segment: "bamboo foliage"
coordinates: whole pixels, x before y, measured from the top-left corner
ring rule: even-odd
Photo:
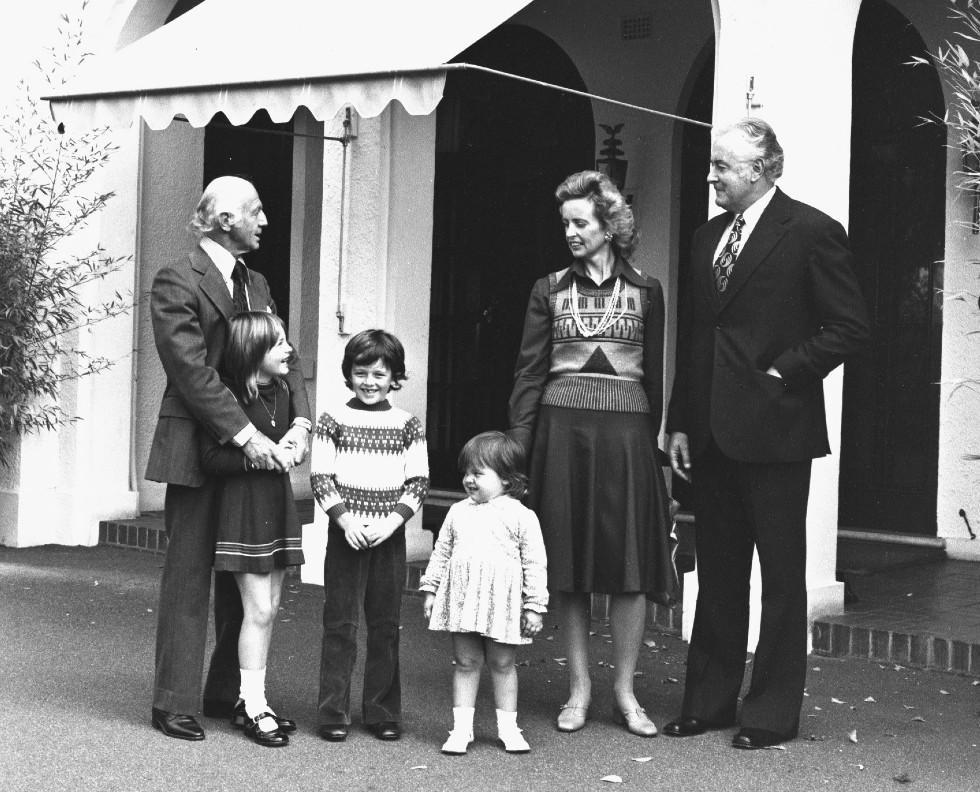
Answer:
[[[65,410],[59,399],[64,382],[99,373],[113,364],[107,357],[86,353],[80,340],[95,324],[130,310],[132,297],[118,292],[92,301],[100,283],[130,258],[111,255],[100,245],[82,254],[69,252],[68,240],[83,229],[113,196],[90,188],[91,181],[115,150],[105,129],[70,135],[53,122],[40,93],[60,88],[71,72],[86,59],[81,19],[64,15],[59,28],[60,43],[33,62],[36,80],[21,80],[14,100],[0,118],[0,466],[10,467],[18,437],[29,432],[54,429],[80,419]]]

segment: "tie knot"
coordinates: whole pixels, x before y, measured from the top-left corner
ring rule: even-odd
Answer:
[[[737,231],[742,229],[745,223],[744,215],[741,214],[737,214],[733,225],[733,229]]]
[[[233,268],[232,275],[232,280],[240,280],[243,282],[247,281],[246,268],[243,261],[241,259],[237,259]]]

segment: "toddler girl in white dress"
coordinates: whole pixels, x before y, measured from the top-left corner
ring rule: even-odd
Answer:
[[[431,630],[451,631],[455,661],[453,685],[453,728],[441,751],[448,754],[464,754],[473,738],[473,716],[483,664],[489,665],[494,692],[499,737],[508,753],[525,753],[530,748],[516,722],[518,680],[515,663],[517,645],[531,643],[531,637],[540,632],[548,603],[546,554],[539,523],[535,513],[519,502],[527,487],[522,446],[507,436],[497,431],[480,434],[465,443],[458,460],[468,498],[453,505],[447,514],[420,585],[424,597],[423,608]]]

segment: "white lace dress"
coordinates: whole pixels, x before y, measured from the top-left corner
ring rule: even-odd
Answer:
[[[473,632],[506,644],[528,644],[532,640],[521,635],[521,616],[524,609],[546,613],[548,601],[546,553],[538,519],[535,513],[510,496],[502,495],[486,503],[478,503],[468,498],[455,504],[449,509],[420,585],[420,591],[436,594],[428,629],[455,632]]]

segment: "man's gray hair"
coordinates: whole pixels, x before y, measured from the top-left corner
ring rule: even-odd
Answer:
[[[768,123],[760,118],[752,117],[746,117],[717,131],[714,136],[719,137],[733,131],[739,132],[746,141],[755,148],[763,164],[764,173],[769,181],[774,182],[783,174],[784,152],[776,137],[774,130]]]
[[[218,228],[218,219],[221,214],[229,215],[232,225],[236,225],[241,218],[243,209],[250,200],[258,195],[251,182],[236,176],[222,176],[214,179],[205,188],[190,222],[191,230],[202,235],[208,234]]]

